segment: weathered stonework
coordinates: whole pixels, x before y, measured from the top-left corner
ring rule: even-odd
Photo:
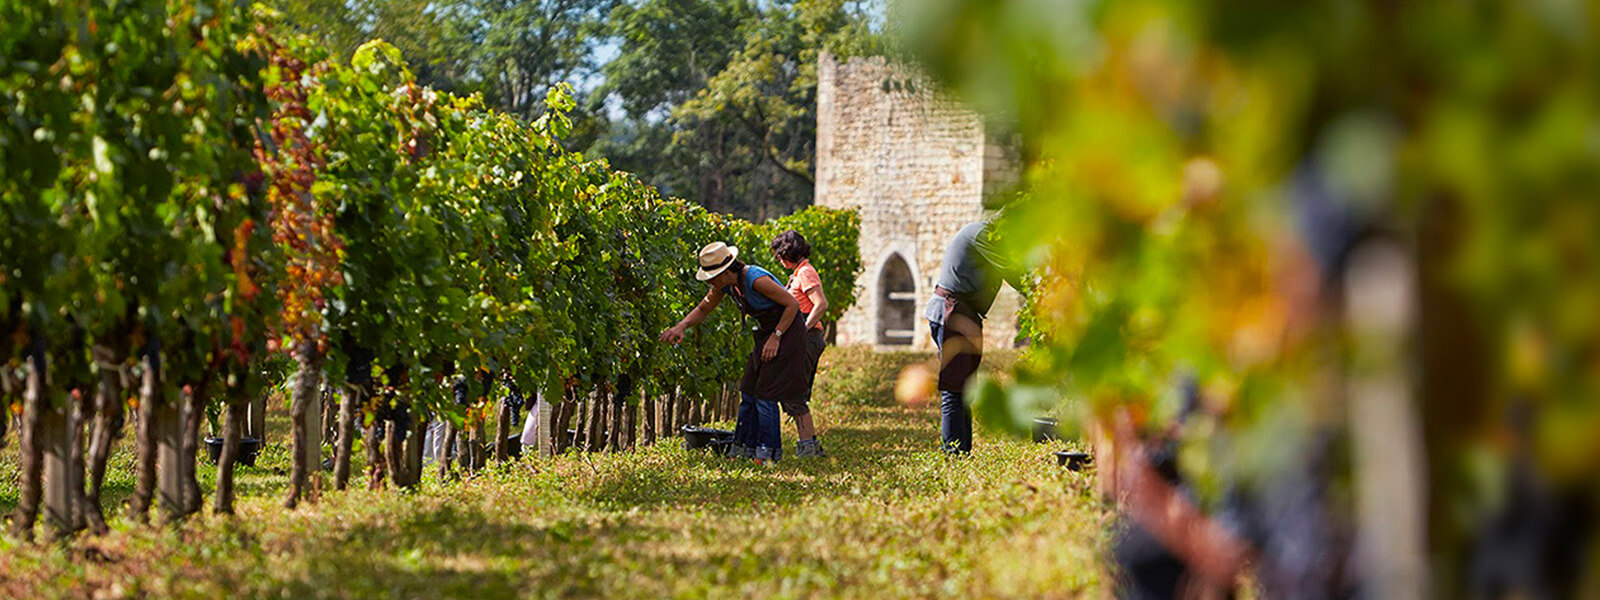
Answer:
[[[1015,164],[1001,147],[987,143],[982,119],[974,112],[945,96],[914,70],[879,57],[853,58],[843,63],[824,53],[819,62],[815,203],[820,206],[860,208],[861,220],[860,249],[864,270],[857,282],[859,299],[836,326],[839,344],[873,344],[882,349],[933,349],[923,313],[949,240],[962,226],[983,217],[982,198],[1015,178]],[[1018,296],[1007,286],[990,313],[984,330],[988,347],[1010,347],[1015,337]],[[907,269],[903,278],[900,260]]]

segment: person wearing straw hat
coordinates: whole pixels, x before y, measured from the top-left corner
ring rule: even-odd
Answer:
[[[737,260],[739,250],[722,242],[712,242],[699,251],[697,279],[709,283],[710,289],[706,295],[680,322],[660,333],[659,341],[675,345],[683,339],[686,329],[699,324],[727,297],[732,297],[742,311],[755,319],[754,342],[741,383],[741,401],[736,422],[734,444],[729,453],[734,457],[755,458],[759,463],[781,459],[783,445],[779,424],[779,403],[796,401],[805,395],[808,375],[804,336],[798,331],[788,333],[800,314],[799,304],[771,273],[755,265],[747,265]]]

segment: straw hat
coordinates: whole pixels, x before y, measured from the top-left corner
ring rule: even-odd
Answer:
[[[712,279],[727,269],[738,256],[738,249],[719,241],[708,244],[700,250],[698,258],[699,262],[699,269],[696,276],[699,281],[706,281]]]

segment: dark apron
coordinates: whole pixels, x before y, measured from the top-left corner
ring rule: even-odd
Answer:
[[[982,330],[983,318],[954,294],[943,288],[935,286],[935,293],[945,299],[943,321],[939,326],[935,341],[939,351],[940,366],[937,388],[941,391],[963,392],[969,379],[978,371],[982,359],[983,341]],[[955,315],[964,316],[977,326],[979,335],[974,339],[965,333],[952,329],[951,324]],[[946,352],[947,341],[961,338],[960,344]]]
[[[761,350],[781,320],[784,310],[782,305],[759,311],[753,310],[742,292],[742,285],[724,287],[725,294],[734,298],[741,310],[757,321],[752,328],[753,344],[740,387],[741,391],[760,399],[780,402],[800,400],[806,397],[810,373],[806,359],[804,327],[807,314],[798,312],[790,327],[781,338],[777,355],[770,361],[761,361]]]

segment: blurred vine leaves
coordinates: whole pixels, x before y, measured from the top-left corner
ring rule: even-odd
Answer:
[[[1366,235],[1394,235],[1418,248],[1423,321],[1409,333],[1423,383],[1418,399],[1430,440],[1470,439],[1488,430],[1516,397],[1541,407],[1538,439],[1543,463],[1567,480],[1600,467],[1592,441],[1600,430],[1600,351],[1600,276],[1600,206],[1593,202],[1600,180],[1593,133],[1600,118],[1593,38],[1600,9],[1594,2],[1209,2],[1054,0],[1023,2],[908,0],[896,4],[890,20],[912,57],[994,119],[1021,131],[1028,193],[1008,237],[1040,276],[1025,326],[1035,348],[1017,376],[1026,385],[1050,385],[1103,411],[1123,405],[1148,413],[1172,413],[1173,381],[1184,372],[1198,377],[1201,398],[1238,436],[1269,435],[1291,444],[1299,430],[1345,418],[1321,387],[1318,372],[1347,345],[1325,303],[1346,251]],[[1438,472],[1454,472],[1460,446],[1430,448]],[[1393,365],[1354,363],[1354,372]]]

